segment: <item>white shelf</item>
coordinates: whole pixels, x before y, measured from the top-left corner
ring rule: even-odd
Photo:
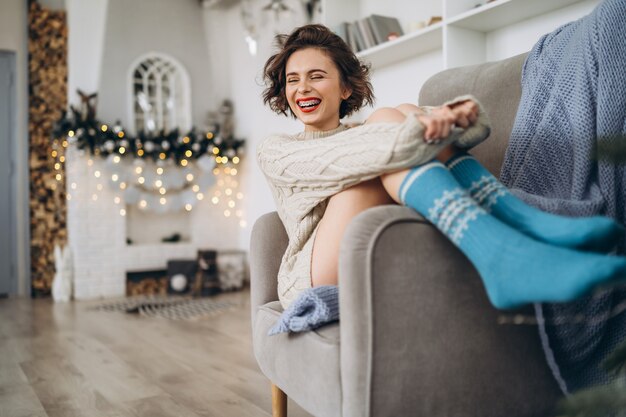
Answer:
[[[581,0],[498,0],[470,10],[462,14],[449,18],[446,23],[454,26],[481,32],[489,32],[534,17],[580,2]]]
[[[371,63],[373,69],[381,67],[416,56],[434,50],[442,48],[443,37],[442,33],[443,23],[439,22],[426,28],[404,35],[398,38],[359,52],[356,55],[361,59]]]
[[[428,0],[439,2],[442,6],[443,21],[415,32],[409,33],[397,39],[373,47],[356,53],[358,57],[371,64],[373,70],[413,58],[434,50],[442,50],[444,57],[444,67],[448,68],[484,62],[486,58],[486,33],[521,22],[580,3],[588,2],[588,0],[497,0],[472,9],[473,4],[482,0]],[[324,23],[333,28],[343,21],[353,21],[372,13],[371,5],[374,0],[323,0]],[[374,12],[384,15],[393,15],[400,4],[403,10],[414,10],[415,0],[387,0],[390,12],[385,12],[383,8]],[[406,21],[413,20],[407,17]]]

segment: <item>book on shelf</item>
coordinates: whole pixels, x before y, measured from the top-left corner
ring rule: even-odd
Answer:
[[[351,28],[352,24],[346,22],[346,35],[347,39],[346,40],[351,49],[355,52],[358,52],[358,45],[357,45],[355,36],[353,32],[353,29]]]
[[[404,33],[400,24],[397,18],[372,14],[371,16],[351,22],[343,22],[335,28],[335,32],[356,52],[364,50],[385,42],[396,37],[402,36]]]
[[[363,35],[359,29],[356,23],[350,23],[349,26],[349,32],[353,37],[356,48],[352,49],[356,52],[366,49],[365,41],[364,40]]]
[[[372,28],[370,27],[369,18],[363,18],[365,19],[360,19],[355,22],[358,29],[361,34],[364,41],[364,46],[365,44],[364,50],[375,46],[380,42],[377,42],[372,31]]]
[[[372,32],[376,42],[378,44],[385,42],[393,38],[402,36],[404,34],[398,18],[385,16],[373,14],[367,18]]]

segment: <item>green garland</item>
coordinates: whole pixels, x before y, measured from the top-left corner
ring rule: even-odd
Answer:
[[[202,133],[193,128],[183,135],[177,128],[170,131],[147,132],[141,131],[134,137],[127,135],[119,120],[112,126],[100,122],[91,114],[84,116],[72,106],[70,112],[65,112],[55,125],[52,132],[53,144],[53,149],[57,149],[61,146],[66,147],[70,144],[75,144],[79,149],[88,151],[93,156],[106,157],[111,154],[130,155],[139,158],[151,159],[155,161],[172,159],[177,163],[187,164],[183,161],[196,159],[207,153],[215,157],[218,163],[227,163],[235,158],[238,159],[246,140],[234,138],[221,138],[220,133],[220,126],[216,124],[212,130]]]

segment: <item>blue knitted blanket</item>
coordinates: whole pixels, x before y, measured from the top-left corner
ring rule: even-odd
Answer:
[[[320,327],[325,324],[339,320],[339,305],[338,286],[329,285],[325,285],[307,289],[302,292],[283,312],[273,327],[269,330],[268,335],[273,335],[284,332],[300,332],[314,329]]]
[[[625,148],[626,130],[626,0],[604,0],[590,14],[579,20],[565,25],[542,37],[532,49],[523,67],[522,78],[522,96],[501,173],[501,180],[518,196],[530,204],[550,212],[575,216],[606,215],[626,224],[626,172],[624,163],[614,163],[597,155],[603,149]],[[626,300],[626,289],[619,287],[572,303],[535,305],[545,352],[549,363],[562,389],[566,393],[593,385],[608,383],[612,378],[597,366],[626,337],[626,312],[619,312]],[[615,251],[625,254],[624,236]]]

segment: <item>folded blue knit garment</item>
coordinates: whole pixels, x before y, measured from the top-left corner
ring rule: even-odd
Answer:
[[[530,52],[523,67],[521,99],[502,168],[500,179],[515,195],[529,204],[548,212],[577,217],[604,215],[626,225],[626,163],[613,163],[599,151],[623,149],[626,136],[626,37],[624,33],[626,18],[626,0],[604,0],[587,16],[562,26],[541,38]],[[564,394],[611,382],[617,377],[604,371],[601,364],[615,348],[626,340],[626,310],[619,308],[626,300],[626,286],[621,286],[569,303],[536,304],[536,313],[546,358]],[[616,254],[626,255],[626,236],[622,236]]]
[[[311,288],[303,291],[283,312],[273,327],[269,330],[268,335],[273,335],[285,332],[300,332],[315,329],[325,324],[339,320],[339,309],[338,286],[328,285]]]

